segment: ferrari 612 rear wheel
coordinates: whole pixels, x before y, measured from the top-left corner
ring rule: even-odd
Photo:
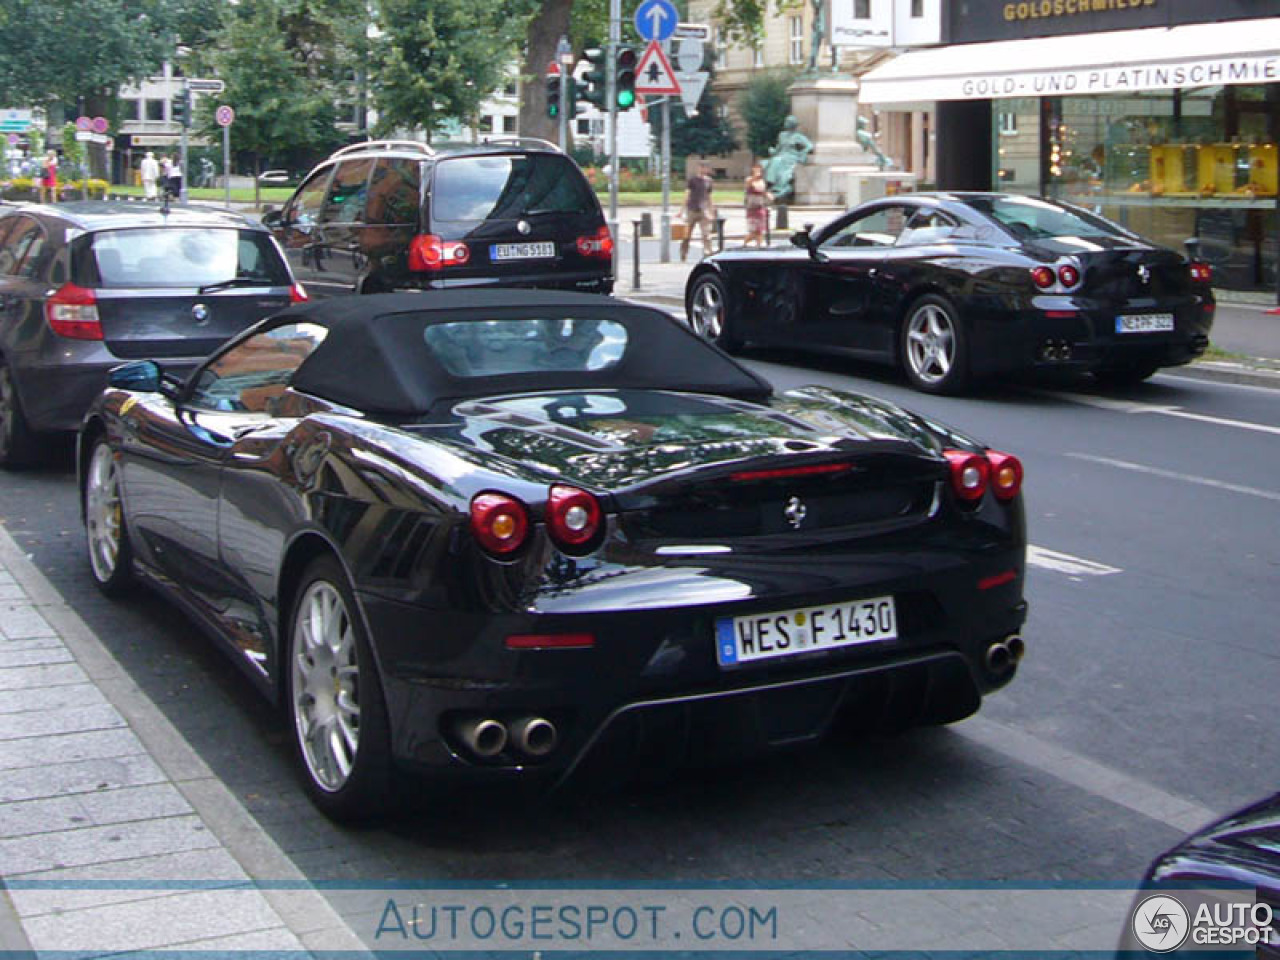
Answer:
[[[91,571],[96,585],[107,596],[119,596],[132,582],[132,552],[127,533],[121,491],[119,464],[110,445],[104,437],[99,437],[94,444],[86,473],[83,495],[86,535]]]

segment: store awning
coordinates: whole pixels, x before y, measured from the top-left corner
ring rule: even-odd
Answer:
[[[879,104],[996,98],[1110,94],[1213,85],[1280,83],[1280,17],[1261,19],[959,45],[911,51],[861,76],[860,103]]]

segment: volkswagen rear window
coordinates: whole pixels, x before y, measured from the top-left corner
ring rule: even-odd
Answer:
[[[269,235],[255,231],[200,227],[159,227],[104,231],[89,234],[75,246],[73,271],[80,285],[104,288],[185,287],[227,283],[233,285],[289,286],[289,272]]]
[[[438,221],[512,220],[544,214],[584,214],[598,211],[598,205],[585,178],[573,162],[564,156],[547,154],[458,157],[443,160],[436,166],[432,196],[432,219]]]

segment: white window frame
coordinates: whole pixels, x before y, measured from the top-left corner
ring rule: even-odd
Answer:
[[[793,65],[804,63],[804,31],[803,18],[799,16],[790,16],[789,21],[788,63]]]

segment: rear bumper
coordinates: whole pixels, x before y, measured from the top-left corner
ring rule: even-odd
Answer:
[[[450,289],[470,287],[503,288],[531,288],[551,290],[565,290],[581,292],[607,294],[612,292],[614,281],[612,273],[588,272],[520,274],[500,277],[487,276],[477,277],[409,279],[408,286],[419,289]]]
[[[977,375],[1058,370],[1089,371],[1149,365],[1164,367],[1189,363],[1207,351],[1214,313],[1214,302],[1196,297],[1172,307],[1151,305],[1127,305],[1119,308],[1081,299],[1062,297],[1041,297],[1020,308],[975,318],[972,327],[971,371]],[[1175,329],[1170,332],[1123,333],[1116,332],[1116,318],[1119,314],[1173,313]]]

